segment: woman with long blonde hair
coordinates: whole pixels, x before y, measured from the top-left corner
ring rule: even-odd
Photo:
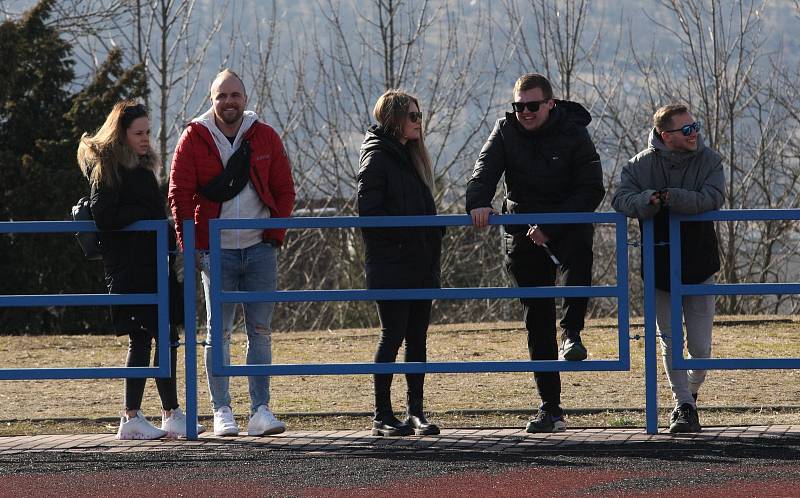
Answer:
[[[424,142],[422,113],[417,98],[398,90],[388,90],[377,100],[373,113],[378,123],[368,129],[360,151],[360,169],[358,173],[358,208],[360,216],[386,216],[435,215],[436,211],[433,195],[434,180],[430,159]],[[400,288],[435,288],[440,286],[440,255],[443,230],[438,227],[416,228],[371,228],[362,230],[366,249],[365,264],[367,287],[371,289]],[[405,340],[405,362],[425,362],[427,331],[430,319],[432,300],[377,301],[381,332],[375,362],[394,362],[400,347]],[[424,374],[407,374],[407,418],[401,422],[394,415],[391,403],[392,374],[376,374],[374,378],[375,410],[372,433],[381,436],[426,435],[439,434],[439,428],[425,419],[423,408]]]
[[[146,107],[130,99],[116,104],[97,133],[92,136],[84,134],[80,141],[77,156],[79,166],[90,183],[90,207],[99,233],[108,293],[153,293],[157,292],[156,241],[154,232],[123,232],[119,230],[137,221],[166,219],[166,203],[158,182],[159,162],[150,142],[150,125]],[[125,378],[125,405],[117,435],[117,439],[155,439],[170,435],[177,437],[186,435],[186,419],[179,407],[175,377],[177,330],[170,326],[170,341],[171,377],[155,379],[163,410],[162,428],[158,429],[149,423],[140,410],[146,378]],[[157,310],[155,305],[111,306],[112,321],[117,334],[130,336],[126,365],[130,367],[144,367],[150,364],[153,339],[158,340]]]

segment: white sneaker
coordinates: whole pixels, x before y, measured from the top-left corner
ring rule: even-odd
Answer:
[[[261,405],[251,417],[247,427],[247,432],[249,436],[257,436],[278,434],[284,432],[286,429],[285,423],[278,420],[266,405]]]
[[[214,434],[218,436],[237,436],[239,430],[230,406],[224,406],[214,411]]]
[[[121,415],[120,424],[116,437],[118,440],[150,440],[159,439],[167,435],[166,431],[156,428],[144,417],[140,409],[135,417],[128,417],[124,411]]]
[[[162,419],[161,429],[167,432],[168,437],[173,438],[186,438],[186,424],[187,420],[186,417],[180,408],[176,408],[171,411],[170,416]],[[197,434],[200,434],[205,431],[205,427],[198,423],[197,426]]]

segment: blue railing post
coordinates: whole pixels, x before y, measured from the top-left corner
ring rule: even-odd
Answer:
[[[646,401],[646,433],[651,434],[657,434],[658,428],[657,359],[657,330],[655,318],[655,283],[654,260],[654,223],[653,218],[642,220],[642,256],[644,306],[644,325],[645,353],[644,357]]]
[[[196,313],[195,234],[194,219],[188,219],[183,221],[184,273],[184,308],[185,362],[185,384],[186,432],[188,440],[196,440],[198,436],[197,431],[198,412],[197,407],[197,375]]]
[[[168,223],[165,221],[159,225],[156,231],[157,241],[156,255],[157,257],[157,287],[158,305],[157,309],[158,329],[157,355],[159,361],[159,365],[167,365],[166,369],[169,373],[168,377],[174,374],[171,370],[170,351],[171,347],[170,332],[169,307],[169,253],[167,239],[167,233]]]
[[[224,331],[222,330],[223,320],[223,302],[215,296],[221,296],[222,290],[221,236],[221,230],[216,230],[212,228],[215,221],[223,220],[210,220],[209,243],[210,288],[209,297],[210,303],[207,303],[211,310],[209,327],[211,332],[208,336],[211,340],[211,344],[206,346],[211,348],[211,373],[218,377],[226,366],[224,361],[223,352]]]
[[[620,361],[626,370],[630,370],[630,341],[629,300],[629,274],[627,234],[627,224],[625,221],[616,223],[616,258],[617,274],[616,278],[618,318],[618,348]]]
[[[682,271],[681,252],[681,234],[680,230],[681,226],[679,221],[673,221],[670,215],[669,232],[670,290],[671,331],[670,333],[671,337],[664,339],[671,341],[672,358],[676,356],[683,358],[684,348],[683,312],[682,308],[683,292],[683,287],[681,275]]]

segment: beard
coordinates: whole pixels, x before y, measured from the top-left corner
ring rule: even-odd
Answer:
[[[240,120],[243,116],[243,110],[236,108],[223,110],[221,114],[216,117],[226,124],[234,124]]]

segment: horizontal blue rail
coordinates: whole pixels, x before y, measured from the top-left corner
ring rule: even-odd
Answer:
[[[794,294],[800,294],[800,283],[740,283],[736,284],[682,284],[680,291],[681,295],[686,296],[709,295],[764,295],[779,294],[783,295]]]
[[[210,219],[210,233],[226,229],[241,229],[311,228],[369,228],[394,227],[469,226],[473,224],[469,215],[438,215],[436,216],[406,216],[318,217],[279,218],[259,219]],[[490,215],[489,225],[517,225],[554,223],[563,224],[581,224],[590,223],[625,224],[625,217],[619,213],[603,212],[582,213],[517,214],[509,215]]]
[[[94,222],[90,221],[15,221],[11,222],[0,222],[0,233],[52,233],[75,232],[99,232]],[[133,223],[117,231],[154,231],[166,234],[167,225],[165,220],[146,220]]]
[[[170,377],[168,364],[166,369],[162,367],[86,367],[42,368],[6,368],[0,369],[0,380],[49,380],[72,379],[98,379],[121,378],[137,378]],[[119,349],[122,354],[124,349]],[[125,357],[121,354],[120,359]]]
[[[166,220],[147,220],[137,222],[125,227],[120,231],[156,231],[157,269],[157,292],[142,294],[50,294],[28,295],[0,295],[0,307],[92,306],[125,305],[157,305],[158,323],[158,367],[90,367],[68,368],[0,368],[0,380],[58,379],[121,378],[170,377],[169,345],[168,284],[168,258],[167,235],[168,224]],[[94,232],[99,231],[92,221],[20,221],[18,222],[0,222],[0,233],[39,233]]]
[[[518,361],[480,361],[458,362],[436,362],[420,363],[416,362],[396,363],[339,363],[293,364],[245,365],[224,365],[214,371],[214,375],[233,376],[276,375],[341,375],[397,373],[465,373],[488,372],[544,372],[567,371],[626,371],[630,369],[629,364],[619,360],[592,360],[577,362],[570,362],[559,360],[520,360]]]
[[[40,294],[38,295],[6,295],[0,296],[0,307],[32,307],[55,306],[88,306],[111,305],[157,304],[159,303],[158,294]]]
[[[584,297],[616,297],[619,293],[617,286],[573,286],[567,287],[492,288],[454,288],[432,289],[383,289],[361,290],[304,290],[261,292],[245,292],[239,291],[221,292],[220,297],[222,302],[297,302],[401,300],[426,299],[450,299],[454,300],[500,298]]]

